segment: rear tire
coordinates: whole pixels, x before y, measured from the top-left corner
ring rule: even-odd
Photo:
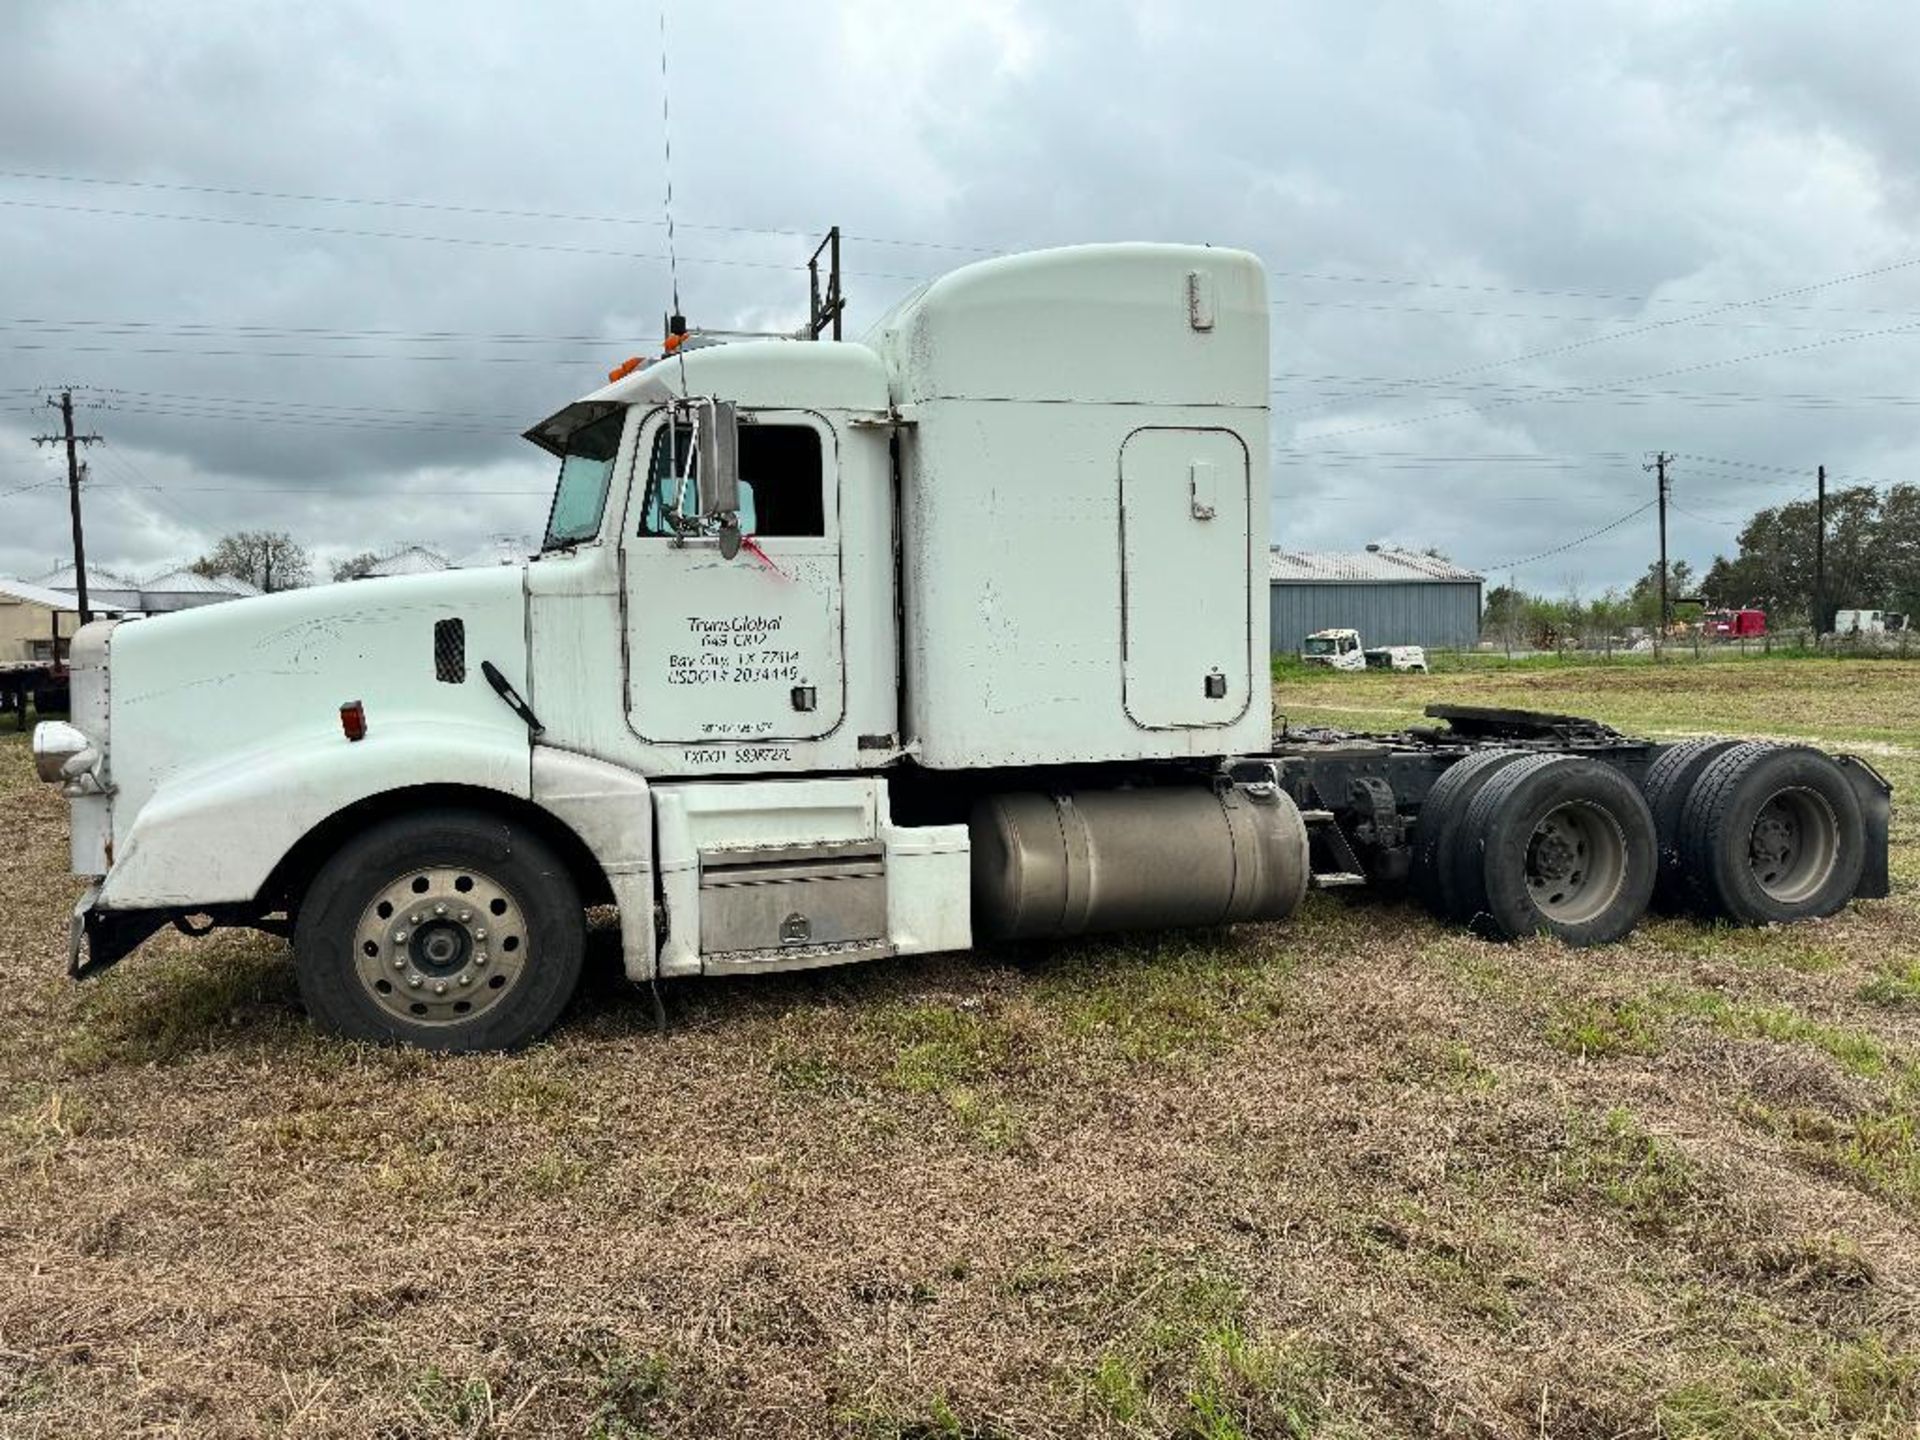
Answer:
[[[445,1052],[513,1049],[534,1040],[553,1024],[574,992],[583,962],[585,918],[577,888],[565,865],[535,834],[495,817],[463,810],[430,810],[380,823],[347,844],[318,872],[299,907],[294,937],[297,979],[309,1012],[322,1027],[350,1039],[408,1043]]]
[[[1685,804],[1700,775],[1717,758],[1742,742],[1730,739],[1706,738],[1684,741],[1663,752],[1647,770],[1641,788],[1655,823],[1660,855],[1654,895],[1653,907],[1670,913],[1687,909],[1692,902],[1680,845],[1680,824]]]
[[[1497,773],[1469,806],[1462,825],[1465,842],[1457,851],[1455,877],[1462,918],[1477,932],[1506,940],[1547,933],[1574,947],[1616,942],[1634,929],[1651,899],[1657,862],[1657,841],[1652,817],[1637,787],[1619,772],[1598,761],[1570,755],[1534,755]]]
[[[1843,908],[1858,887],[1865,860],[1865,824],[1859,801],[1845,775],[1829,756],[1807,747],[1754,742],[1738,745],[1711,762],[1688,794],[1680,826],[1680,857],[1693,900],[1704,912],[1744,924],[1780,923],[1830,915]]]
[[[1492,777],[1507,766],[1526,757],[1526,751],[1493,749],[1471,753],[1445,771],[1429,792],[1416,821],[1410,877],[1413,891],[1432,913],[1444,919],[1464,919],[1456,909],[1452,865],[1462,842],[1461,823],[1468,805]]]

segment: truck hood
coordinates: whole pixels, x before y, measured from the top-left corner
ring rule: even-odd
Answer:
[[[525,568],[524,564],[340,583],[224,603],[117,626],[112,632],[107,660],[109,736],[88,738],[105,743],[117,838],[158,786],[201,770],[216,770],[257,750],[326,737],[343,744],[339,708],[352,700],[363,703],[369,732],[391,725],[450,720],[499,730],[527,744],[526,728],[481,676],[480,663],[488,660],[518,689],[527,686]],[[435,643],[457,631],[461,643],[442,658]]]

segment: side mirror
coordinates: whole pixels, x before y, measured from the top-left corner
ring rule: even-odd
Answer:
[[[716,402],[701,415],[698,427],[698,509],[702,517],[715,519],[736,514],[739,508],[738,453],[738,416],[735,402]]]

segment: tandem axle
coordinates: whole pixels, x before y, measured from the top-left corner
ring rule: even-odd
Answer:
[[[1891,785],[1866,761],[1784,743],[1703,738],[1665,744],[1626,736],[1594,720],[1534,712],[1433,704],[1425,713],[1447,724],[1379,736],[1316,729],[1282,732],[1270,754],[1234,763],[1236,778],[1269,776],[1293,798],[1308,823],[1314,887],[1405,883],[1435,914],[1503,939],[1544,932],[1577,944],[1605,943],[1626,933],[1649,906],[1753,925],[1829,914],[1849,899],[1887,896]]]

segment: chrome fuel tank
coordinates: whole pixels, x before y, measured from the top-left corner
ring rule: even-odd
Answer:
[[[969,819],[975,933],[987,938],[1058,938],[1112,930],[1209,925],[1284,918],[1297,907],[1308,885],[1309,864],[1306,828],[1292,800],[1281,790],[1190,788],[1004,793],[978,801]]]

